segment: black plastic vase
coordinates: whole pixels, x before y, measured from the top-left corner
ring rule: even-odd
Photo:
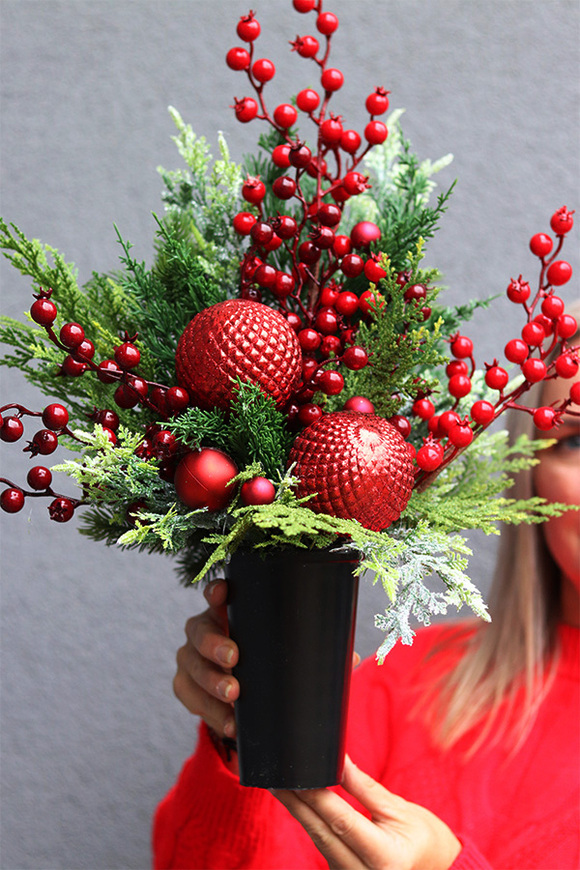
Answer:
[[[269,552],[265,557],[252,550],[237,550],[225,570],[229,585],[228,612],[231,636],[239,646],[240,658],[234,673],[240,683],[240,696],[235,706],[241,784],[247,786],[300,789],[324,787],[340,783],[344,759],[344,746],[354,638],[358,581],[353,575],[356,559],[348,554],[318,550],[287,549]]]

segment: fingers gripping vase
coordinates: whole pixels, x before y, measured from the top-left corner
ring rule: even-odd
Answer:
[[[348,554],[316,550],[288,549],[270,552],[265,558],[250,550],[236,552],[227,567],[228,592],[228,615],[231,635],[240,648],[239,663],[233,672],[240,682],[240,696],[235,706],[238,735],[238,753],[241,785],[269,788],[317,788],[336,784],[341,781],[354,637],[358,580],[352,573],[357,560]]]

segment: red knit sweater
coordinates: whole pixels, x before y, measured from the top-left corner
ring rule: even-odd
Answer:
[[[560,628],[561,652],[557,673],[526,741],[515,755],[501,746],[489,746],[466,759],[464,741],[444,753],[435,746],[423,721],[413,711],[421,682],[432,676],[430,663],[424,664],[425,654],[440,640],[443,628],[437,626],[419,631],[412,647],[396,647],[382,667],[369,660],[354,671],[346,746],[353,761],[392,791],[433,811],[449,825],[464,846],[452,870],[576,870],[580,865],[580,631],[564,625]],[[279,802],[268,791],[241,787],[222,762],[203,726],[196,752],[186,763],[176,784],[157,808],[153,836],[155,870],[195,868],[275,868],[293,870],[328,866],[307,836]]]

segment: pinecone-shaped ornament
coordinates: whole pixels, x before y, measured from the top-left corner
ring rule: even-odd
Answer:
[[[356,519],[368,529],[379,531],[387,527],[400,516],[411,495],[414,476],[412,460],[408,445],[397,430],[383,418],[370,414],[357,412],[341,411],[322,416],[319,420],[302,431],[295,441],[289,456],[289,464],[296,463],[294,472],[300,481],[296,493],[299,498],[316,493],[306,504],[312,510],[342,518]]]
[[[234,396],[235,378],[256,384],[281,407],[286,403],[300,376],[302,363],[301,350],[295,333],[283,315],[267,306],[251,300],[233,299],[212,305],[198,313],[188,325],[179,340],[176,355],[176,372],[179,383],[187,389],[194,404],[206,409],[215,407],[228,408]]]

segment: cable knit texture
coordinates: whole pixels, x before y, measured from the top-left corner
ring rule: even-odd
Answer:
[[[561,655],[556,675],[524,746],[515,754],[503,746],[488,746],[466,759],[466,739],[444,753],[435,746],[422,718],[413,712],[423,684],[434,676],[434,668],[448,667],[458,655],[452,652],[425,662],[425,655],[443,638],[447,628],[436,626],[419,631],[412,647],[396,647],[381,668],[371,659],[356,669],[352,685],[347,744],[352,761],[392,791],[431,810],[448,824],[464,846],[451,870],[576,870],[580,865],[580,632],[566,625],[560,628]],[[267,791],[242,787],[222,763],[203,725],[196,752],[186,763],[175,785],[158,807],[153,830],[154,870],[261,868],[285,870],[328,866],[302,829]]]

